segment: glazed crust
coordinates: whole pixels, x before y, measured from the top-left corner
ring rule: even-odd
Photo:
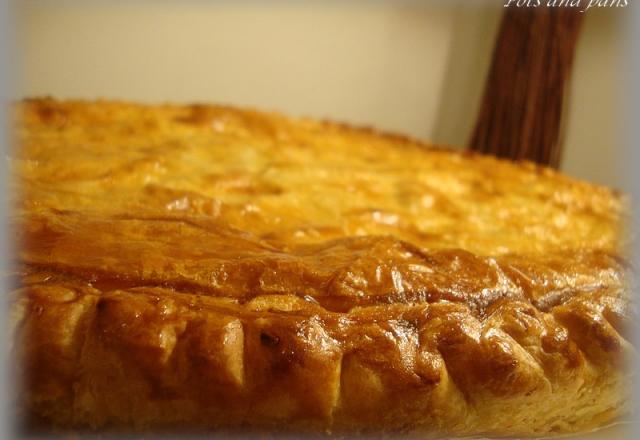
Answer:
[[[149,106],[126,103],[36,100],[19,104],[16,131],[19,147],[10,158],[18,187],[14,219],[19,242],[13,297],[15,351],[24,371],[24,404],[27,410],[54,425],[68,427],[158,429],[203,429],[248,426],[339,432],[374,431],[461,434],[532,435],[584,431],[609,423],[626,410],[629,375],[623,365],[634,352],[626,338],[631,311],[621,230],[625,204],[618,194],[528,163],[516,164],[478,155],[428,147],[410,139],[340,125],[217,106]]]

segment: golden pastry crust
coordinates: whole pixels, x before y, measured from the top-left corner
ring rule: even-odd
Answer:
[[[16,131],[19,147],[10,159],[19,189],[14,217],[19,239],[14,298],[16,352],[24,368],[26,408],[54,425],[70,427],[160,429],[202,429],[249,426],[340,432],[368,431],[522,435],[583,431],[607,424],[625,410],[628,380],[624,362],[635,351],[624,337],[631,313],[621,232],[624,203],[618,194],[529,163],[516,164],[470,153],[430,148],[409,139],[339,125],[217,106],[147,106],[127,103],[36,100],[19,104]]]

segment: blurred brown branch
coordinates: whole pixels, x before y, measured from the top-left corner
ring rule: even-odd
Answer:
[[[559,139],[564,95],[570,73],[577,40],[583,15],[577,8],[563,7],[543,8],[507,8],[502,19],[480,110],[470,144],[472,150],[512,159],[528,159],[539,163],[558,167],[561,155]]]

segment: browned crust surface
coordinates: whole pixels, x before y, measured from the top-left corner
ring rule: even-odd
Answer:
[[[20,243],[14,276],[15,350],[25,372],[24,400],[28,410],[56,425],[69,427],[190,428],[269,426],[339,432],[370,430],[525,435],[586,430],[609,422],[625,410],[628,376],[622,366],[634,351],[625,338],[631,315],[621,236],[623,200],[608,189],[580,182],[532,164],[514,164],[478,155],[430,148],[412,140],[344,126],[216,106],[149,106],[110,102],[62,102],[42,98],[19,104],[16,131],[19,146],[10,158],[17,184],[15,221]]]

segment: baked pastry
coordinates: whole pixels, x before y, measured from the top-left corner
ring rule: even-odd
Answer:
[[[465,434],[534,435],[586,431],[611,422],[626,410],[630,376],[623,366],[634,350],[625,338],[631,313],[622,227],[625,210],[622,196],[608,189],[571,179],[547,168],[432,147],[401,137],[332,123],[290,119],[277,115],[217,106],[143,105],[106,101],[88,102],[35,99],[17,105],[17,147],[10,160],[19,190],[13,217],[19,241],[13,298],[15,352],[24,373],[23,404],[27,413],[58,427],[102,429],[211,429],[246,427],[323,432],[399,432]]]

